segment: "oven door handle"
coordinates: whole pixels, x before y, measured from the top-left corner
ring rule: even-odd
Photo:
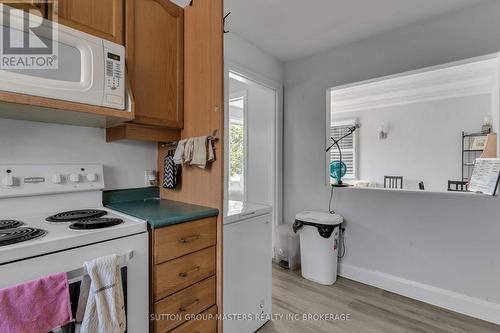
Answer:
[[[82,267],[77,269],[70,271],[67,272],[67,279],[69,280],[73,280],[78,279],[86,275],[88,275],[88,273],[85,267]],[[120,267],[125,266],[134,256],[134,252],[135,251],[131,250],[123,254],[119,255],[118,254],[119,259],[119,263]]]

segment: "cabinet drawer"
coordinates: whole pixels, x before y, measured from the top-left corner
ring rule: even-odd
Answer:
[[[212,217],[190,222],[184,223],[155,230],[154,236],[155,238],[155,263],[159,264],[202,249],[212,246],[216,244],[216,217]]]
[[[159,320],[154,321],[155,332],[161,333],[166,332],[186,321],[188,315],[198,314],[207,309],[215,304],[216,300],[215,277],[211,277],[172,295],[167,297],[160,301],[155,303],[154,310]],[[160,318],[163,314],[165,318]]]
[[[158,265],[154,269],[154,279],[155,283],[154,288],[154,300],[159,300],[173,293],[211,276],[215,274],[215,263],[216,252],[215,247],[210,247]]]
[[[193,320],[185,323],[171,331],[171,333],[191,333],[195,332],[200,333],[217,333],[217,322],[215,319],[217,312],[217,308],[218,307],[214,306],[209,309],[205,311],[201,314],[202,316],[201,320]],[[210,318],[215,318],[211,321]]]

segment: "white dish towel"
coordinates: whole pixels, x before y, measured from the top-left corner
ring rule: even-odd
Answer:
[[[192,161],[194,152],[194,139],[192,138],[187,138],[186,141],[184,148],[182,163],[185,165],[185,164],[189,164]]]
[[[187,140],[188,139],[183,139],[178,142],[173,159],[175,164],[178,165],[184,164],[184,155],[185,147]]]
[[[201,168],[205,168],[207,163],[215,160],[215,156],[214,151],[212,140],[210,140],[208,136],[202,136],[198,137],[190,138],[180,140],[177,145],[175,153],[173,158],[175,165],[186,165],[197,166]]]
[[[207,162],[212,162],[214,159],[214,155],[212,141],[208,139],[208,136],[202,136],[193,138],[193,155],[191,160],[189,164],[197,166],[204,169],[206,166]]]
[[[119,259],[117,255],[112,255],[103,257],[84,263],[90,279],[83,279],[81,290],[88,289],[88,297],[79,333],[123,333],[126,329],[126,320],[124,299],[122,286],[121,271],[119,263]],[[79,302],[79,307],[85,302]],[[80,308],[76,312],[82,312]],[[77,314],[77,322],[80,321]],[[91,283],[89,288],[86,284]],[[80,297],[85,296],[81,294]]]

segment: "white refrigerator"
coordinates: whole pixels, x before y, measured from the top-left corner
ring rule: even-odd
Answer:
[[[271,314],[272,308],[272,230],[271,207],[267,206],[235,201],[226,201],[224,210],[223,251],[223,311],[225,315],[224,326],[224,333],[253,333],[266,323]]]

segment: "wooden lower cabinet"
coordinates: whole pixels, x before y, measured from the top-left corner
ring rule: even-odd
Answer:
[[[198,314],[214,305],[216,301],[215,296],[215,277],[211,277],[165,298],[162,300],[155,303],[154,308],[156,315],[167,315],[167,318],[163,320],[161,319],[155,321],[155,332],[161,333],[169,331],[189,319],[189,316]]]
[[[217,308],[218,307],[214,306],[209,309],[201,313],[196,320],[192,320],[183,324],[170,332],[174,333],[217,333],[217,323],[216,318],[217,312]]]
[[[216,250],[214,246],[170,261],[156,266],[155,267],[155,279],[156,283],[154,287],[154,299],[158,300],[211,276],[215,275]]]
[[[205,248],[212,246],[216,244],[216,217],[211,217],[195,221],[179,224],[156,230],[154,236],[154,241],[155,245],[154,252],[154,256],[155,264],[159,264],[193,252]]]
[[[215,316],[217,312],[216,301],[217,290],[216,283],[216,216],[152,230],[150,236],[151,240],[150,245],[151,254],[150,259],[151,279],[150,283],[151,311],[155,314],[150,326],[151,332],[155,333],[178,332],[217,332],[217,322]]]

